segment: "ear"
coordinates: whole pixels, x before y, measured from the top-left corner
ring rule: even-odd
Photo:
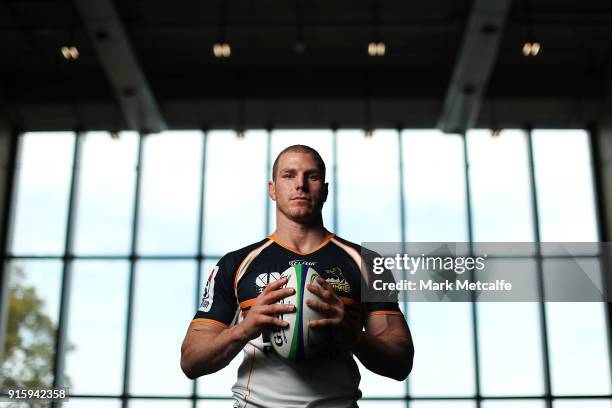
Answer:
[[[271,180],[268,183],[268,194],[270,198],[274,201],[276,201],[275,182]]]
[[[328,196],[329,188],[329,183],[327,182],[324,183],[323,201],[324,202],[326,202]]]

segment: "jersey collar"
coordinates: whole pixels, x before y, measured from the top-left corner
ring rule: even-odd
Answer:
[[[327,235],[321,244],[314,248],[309,251],[303,252],[295,248],[289,246],[278,239],[274,233],[268,236],[268,238],[276,243],[282,247],[290,251],[300,255],[308,255],[313,253],[324,247],[328,243],[329,243],[336,234],[327,231]]]

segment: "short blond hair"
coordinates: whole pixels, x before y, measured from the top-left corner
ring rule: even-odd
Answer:
[[[323,180],[325,180],[326,167],[324,162],[321,156],[316,150],[311,147],[304,145],[297,144],[288,147],[284,149],[279,153],[274,162],[272,170],[272,177],[273,181],[276,181],[276,176],[278,168],[278,164],[280,157],[284,154],[289,152],[304,153],[311,154],[317,164],[317,166],[321,172]]]

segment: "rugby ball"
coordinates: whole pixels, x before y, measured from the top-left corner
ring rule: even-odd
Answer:
[[[278,301],[282,304],[292,304],[296,306],[296,312],[278,315],[279,319],[287,321],[290,325],[285,328],[277,328],[272,330],[270,339],[273,348],[280,357],[292,361],[298,361],[310,358],[315,355],[322,343],[326,341],[329,331],[324,328],[311,329],[307,326],[310,320],[324,318],[322,314],[310,308],[305,301],[309,299],[319,299],[316,295],[305,288],[308,283],[320,286],[316,280],[319,275],[313,268],[300,264],[296,264],[281,273],[281,277],[288,277],[288,282],[283,287],[294,288],[296,293]]]

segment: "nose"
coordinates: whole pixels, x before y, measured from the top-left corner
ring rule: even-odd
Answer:
[[[296,183],[295,187],[298,190],[306,191],[308,185],[306,182],[306,175],[302,174],[301,174],[297,177],[295,177]]]

